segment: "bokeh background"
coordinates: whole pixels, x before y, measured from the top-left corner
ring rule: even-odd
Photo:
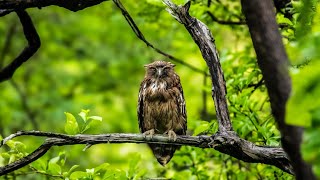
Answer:
[[[103,120],[92,123],[86,134],[121,133],[139,133],[136,110],[139,86],[144,76],[144,65],[155,60],[170,60],[159,54],[149,47],[136,37],[120,11],[111,0],[75,13],[61,8],[52,6],[40,9],[28,9],[42,42],[40,49],[32,58],[16,71],[13,78],[0,84],[0,135],[4,137],[19,130],[37,130],[64,133],[66,118],[64,112],[72,113],[80,123],[81,119],[77,114],[83,109],[90,109],[90,115],[102,116]],[[294,179],[291,175],[269,165],[246,163],[213,150],[188,147],[182,147],[166,167],[159,165],[146,144],[104,144],[95,145],[83,152],[84,145],[54,147],[46,155],[30,165],[5,177],[9,179],[52,179],[63,178],[62,174],[75,165],[79,165],[73,170],[84,177],[91,173],[94,179],[107,179],[107,173],[115,174],[110,179],[125,179],[154,178],[158,177],[178,179]],[[279,146],[280,136],[270,110],[266,89],[261,81],[262,76],[257,64],[249,33],[246,25],[221,24],[212,19],[207,10],[220,19],[227,21],[244,21],[239,1],[212,1],[209,8],[207,1],[197,0],[192,2],[190,13],[208,25],[213,34],[225,75],[228,93],[227,98],[234,129],[241,137],[260,145]],[[293,112],[304,110],[297,121],[319,122],[320,116],[318,109],[319,105],[316,95],[319,91],[319,64],[317,60],[320,54],[317,50],[319,43],[319,15],[316,0],[309,4],[294,0],[294,6],[289,10],[294,11],[294,16],[289,18],[277,12],[277,20],[282,25],[281,32],[292,64],[290,68],[294,78],[294,86],[303,90],[306,85],[301,84],[311,78],[316,90],[305,90],[299,94],[308,94],[309,99],[303,108],[298,108],[305,96],[298,97],[296,101],[292,102]],[[169,15],[162,3],[156,0],[138,1],[122,0],[124,5],[148,41],[158,48],[206,72],[207,67],[196,45],[184,27]],[[188,125],[188,135],[213,134],[217,129],[217,125],[214,106],[211,96],[211,85],[209,77],[171,60],[176,66],[176,71],[180,76],[187,105]],[[27,44],[21,26],[15,12],[0,18],[0,50],[4,49],[8,36],[12,35],[8,48],[1,52],[0,67],[12,61]],[[45,139],[30,137],[22,137],[15,140],[16,145],[0,149],[0,166],[18,158],[23,154],[32,152]],[[314,123],[308,130],[304,151],[309,162],[319,163],[319,149],[314,149],[320,144],[317,140],[319,123]],[[103,167],[103,171],[92,174],[92,168]],[[315,169],[319,176],[319,166],[315,166]],[[308,104],[316,104],[311,108],[307,108]],[[174,1],[179,4],[185,1]],[[41,173],[42,168],[47,174]],[[21,147],[14,149],[20,143]]]

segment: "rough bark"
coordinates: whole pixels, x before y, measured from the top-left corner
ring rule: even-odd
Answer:
[[[284,151],[278,147],[270,147],[258,146],[248,141],[241,139],[233,132],[219,132],[212,136],[177,136],[177,141],[172,141],[166,136],[162,135],[146,136],[142,134],[122,134],[118,133],[114,134],[84,135],[69,135],[57,133],[36,131],[20,131],[7,137],[0,142],[0,148],[8,141],[19,136],[29,136],[48,137],[43,144],[30,154],[14,162],[0,168],[0,176],[6,174],[22,167],[36,160],[42,156],[53,146],[60,146],[80,144],[92,145],[106,143],[146,143],[167,144],[184,145],[202,148],[214,148],[219,151],[244,161],[254,163],[261,163],[273,165],[281,169],[286,172],[291,173],[293,172],[289,161]]]
[[[167,9],[172,16],[178,21],[185,26],[185,27],[190,34],[194,41],[198,46],[201,52],[203,57],[207,64],[210,73],[212,85],[212,96],[215,103],[215,106],[217,117],[219,124],[219,131],[232,131],[232,127],[229,115],[226,98],[226,87],[223,72],[219,60],[219,56],[215,46],[213,37],[210,31],[206,25],[197,19],[190,16],[188,12],[190,7],[191,3],[190,1],[183,6],[178,6],[173,3],[169,0],[162,0],[168,7]]]
[[[286,125],[285,120],[286,103],[290,95],[291,89],[291,80],[288,71],[289,62],[276,21],[274,7],[271,0],[267,0],[263,1],[259,0],[241,0],[243,10],[252,39],[257,56],[259,66],[262,72],[266,87],[267,87],[271,105],[272,113],[276,120],[282,137],[281,139],[283,147],[291,160],[295,173],[297,179],[315,179],[310,166],[303,161],[300,151],[300,146],[302,139],[303,128]]]

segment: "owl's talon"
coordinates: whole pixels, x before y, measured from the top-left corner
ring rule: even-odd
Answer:
[[[146,131],[142,134],[145,136],[151,136],[151,139],[155,133],[155,130],[153,129]]]
[[[168,132],[169,140],[174,141],[175,142],[177,138],[177,137],[176,133],[172,130],[169,130]]]

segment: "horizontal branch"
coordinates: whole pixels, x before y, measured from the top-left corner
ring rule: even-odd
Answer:
[[[233,132],[219,132],[212,136],[177,136],[176,142],[171,140],[166,136],[162,135],[146,136],[142,134],[128,134],[120,133],[110,134],[88,135],[80,134],[82,135],[69,135],[56,133],[37,131],[20,131],[3,139],[0,143],[0,148],[8,141],[19,136],[29,136],[48,137],[42,145],[30,154],[14,162],[0,168],[0,176],[6,174],[22,167],[36,160],[42,156],[53,146],[60,146],[81,144],[92,145],[96,144],[121,143],[148,143],[161,144],[182,145],[203,148],[213,148],[221,152],[232,156],[240,160],[247,162],[258,163],[262,163],[276,166],[284,171],[292,174],[292,168],[288,159],[283,149],[278,147],[258,146],[248,141],[241,139]]]
[[[65,0],[67,1],[61,0],[27,0],[29,1],[21,0],[1,0],[0,3],[0,16],[3,16],[13,11],[18,10],[29,8],[35,8],[33,7],[40,8],[52,5],[54,5],[65,8],[72,11],[78,11],[101,3],[109,0]]]

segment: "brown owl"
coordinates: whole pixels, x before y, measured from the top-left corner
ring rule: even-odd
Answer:
[[[182,88],[179,76],[175,73],[174,68],[175,65],[169,62],[161,61],[156,61],[150,64],[145,65],[146,71],[145,77],[140,86],[138,101],[138,106],[137,110],[139,123],[140,132],[146,135],[163,134],[167,134],[171,140],[176,140],[176,135],[185,135],[187,128],[187,122],[186,107]],[[180,148],[180,146],[170,145],[148,144],[160,164],[164,166],[170,161],[176,149]]]

